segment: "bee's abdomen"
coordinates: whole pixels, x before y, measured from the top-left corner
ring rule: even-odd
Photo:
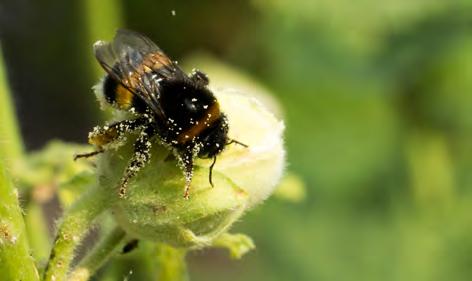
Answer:
[[[219,109],[219,105],[217,102],[213,102],[207,109],[203,111],[199,119],[190,121],[188,126],[183,130],[180,133],[177,137],[178,144],[183,144],[188,142],[192,140],[197,137],[199,137],[202,132],[210,128],[221,118],[221,114]]]
[[[105,78],[103,86],[103,93],[106,101],[113,106],[121,110],[129,110],[132,108],[134,108],[136,112],[140,112],[141,113],[145,112],[146,106],[145,102],[143,101],[137,96],[127,89],[120,83],[115,80],[111,76],[107,75]]]
[[[161,93],[160,102],[167,118],[168,125],[165,129],[166,131],[165,135],[172,143],[181,145],[198,138],[200,133],[214,124],[212,123],[219,118],[221,114],[218,103],[212,93],[206,88],[195,85],[186,81],[165,81],[161,83]]]

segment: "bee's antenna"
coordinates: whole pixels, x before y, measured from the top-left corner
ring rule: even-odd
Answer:
[[[213,158],[213,161],[211,165],[210,164],[209,173],[209,181],[211,186],[214,187],[212,180],[212,176],[213,168],[216,162],[217,157],[215,155]]]
[[[245,144],[234,139],[232,139],[225,145],[229,145],[234,143],[242,146],[246,148],[249,146]]]

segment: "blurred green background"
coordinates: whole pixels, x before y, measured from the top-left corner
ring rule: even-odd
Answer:
[[[103,119],[90,89],[101,74],[94,60],[91,45],[98,39],[110,39],[117,28],[126,27],[146,34],[157,42],[171,57],[180,61],[200,51],[242,71],[271,90],[284,108],[289,169],[301,176],[307,187],[305,200],[296,203],[273,198],[247,215],[234,228],[254,238],[258,248],[240,261],[231,261],[224,251],[204,250],[189,255],[191,280],[330,280],[471,280],[472,271],[472,1],[426,0],[365,0],[355,1],[339,0],[168,1],[123,0],[85,1],[40,0],[1,0],[0,5],[0,33],[10,83],[27,148],[31,150],[40,148],[49,140],[56,138],[85,143],[88,130]],[[139,274],[127,276],[128,280],[139,280]],[[206,65],[193,65],[204,70]]]

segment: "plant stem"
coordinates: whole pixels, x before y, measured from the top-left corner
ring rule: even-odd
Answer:
[[[24,218],[26,226],[26,232],[28,235],[29,244],[31,249],[31,252],[36,261],[40,263],[42,262],[46,262],[49,254],[51,242],[48,235],[47,225],[44,219],[41,207],[39,203],[31,201],[25,208]]]
[[[18,198],[18,192],[13,186],[6,172],[11,161],[15,159],[20,158],[23,152],[23,148],[15,116],[15,112],[11,98],[7,79],[6,68],[4,67],[3,54],[0,46],[0,199],[0,271],[3,280],[20,280],[27,281],[40,279],[32,257],[30,255],[30,250],[25,229],[25,224],[22,215],[22,211],[19,205]]]
[[[81,241],[91,228],[96,218],[106,209],[110,206],[111,202],[107,189],[99,186],[93,186],[84,194],[71,207],[64,216],[60,225],[50,256],[48,265],[45,271],[44,281],[61,281],[66,279],[70,264],[74,255],[74,251]]]
[[[157,260],[159,267],[159,272],[158,276],[156,280],[163,281],[184,281],[188,280],[188,275],[186,263],[185,259],[186,253],[186,249],[181,249],[175,248],[166,244],[159,244],[157,250],[158,248],[157,256]]]
[[[91,252],[81,261],[77,267],[72,273],[69,279],[71,281],[85,281],[89,279],[113,254],[115,254],[120,247],[123,243],[126,233],[119,227],[115,227],[112,231],[105,236],[101,241],[97,243]]]
[[[23,153],[23,144],[21,140],[12,99],[11,98],[7,76],[6,69],[4,65],[2,50],[0,46],[0,121],[0,157],[7,160],[7,165],[13,159],[19,158]]]
[[[407,160],[410,167],[410,172],[411,184],[415,200],[415,202],[423,214],[430,216],[434,220],[448,215],[454,205],[456,198],[454,186],[454,172],[451,158],[446,137],[439,133],[422,131],[418,131],[411,134],[406,145]]]
[[[83,1],[86,26],[88,35],[88,42],[90,47],[98,40],[110,40],[117,29],[122,27],[123,17],[121,0],[103,0],[99,1],[93,0]],[[99,64],[93,61],[91,65],[92,72],[95,80],[104,75],[104,73]]]
[[[0,270],[2,280],[17,280],[30,281],[39,280],[39,276],[32,257],[30,255],[26,232],[21,210],[18,203],[18,195],[16,189],[14,189],[4,170],[3,161],[0,160],[0,196],[1,200],[0,209]]]

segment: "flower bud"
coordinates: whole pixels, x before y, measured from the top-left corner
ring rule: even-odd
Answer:
[[[162,242],[179,247],[200,247],[209,245],[224,232],[247,210],[267,198],[272,192],[280,179],[284,166],[285,155],[282,136],[284,126],[256,100],[232,90],[214,92],[223,111],[227,115],[229,123],[229,132],[228,137],[249,146],[247,147],[235,143],[227,145],[224,151],[218,155],[212,176],[214,187],[209,183],[209,168],[211,160],[195,158],[194,174],[191,185],[190,199],[183,199],[185,179],[170,151],[156,142],[153,146],[151,160],[128,184],[126,198],[117,199],[113,206],[113,213],[119,225],[132,235],[138,238]],[[126,145],[116,150],[107,151],[100,159],[98,164],[100,185],[110,188],[110,192],[118,192],[116,187],[132,154],[133,137],[129,136]],[[118,198],[118,193],[109,195],[114,198]]]

